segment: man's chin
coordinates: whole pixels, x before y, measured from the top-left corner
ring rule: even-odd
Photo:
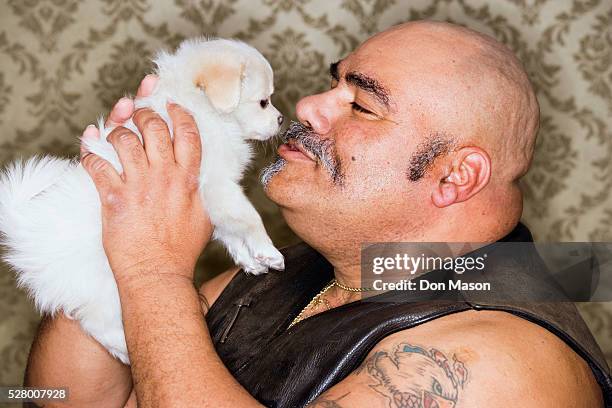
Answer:
[[[300,203],[295,201],[304,199],[303,193],[304,191],[303,179],[297,178],[291,174],[292,172],[288,169],[284,168],[269,179],[269,180],[264,188],[264,191],[267,197],[276,204],[281,207],[290,207],[299,206]]]
[[[263,187],[264,192],[269,199],[278,205],[280,205],[279,200],[281,200],[284,194],[280,191],[285,190],[283,185],[282,174],[282,170],[270,178],[268,182]]]

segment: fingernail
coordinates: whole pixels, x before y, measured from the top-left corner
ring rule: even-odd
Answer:
[[[121,105],[125,105],[129,103],[131,103],[131,99],[127,97],[123,97],[119,99],[115,105],[115,107],[117,107]]]
[[[84,131],[82,136],[84,139],[88,139],[93,140],[91,139],[96,139],[98,135],[98,132],[96,126],[92,124],[89,124]]]

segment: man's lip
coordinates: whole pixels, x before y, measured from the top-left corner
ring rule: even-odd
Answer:
[[[280,156],[284,158],[291,157],[298,157],[302,156],[310,161],[315,161],[314,157],[310,152],[303,148],[301,144],[296,142],[292,139],[285,143],[280,145],[277,151]]]
[[[301,153],[308,157],[310,160],[315,161],[314,155],[303,147],[302,144],[293,139],[288,140],[288,144],[294,148],[298,149]]]

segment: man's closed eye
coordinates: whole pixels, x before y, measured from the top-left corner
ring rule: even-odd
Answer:
[[[368,114],[372,114],[374,113],[364,108],[357,103],[355,102],[351,102],[352,109],[359,112]]]

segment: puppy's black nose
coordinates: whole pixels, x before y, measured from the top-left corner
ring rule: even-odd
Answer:
[[[280,127],[280,124],[281,126],[284,120],[284,116],[283,115],[279,115],[277,119],[277,121]]]

